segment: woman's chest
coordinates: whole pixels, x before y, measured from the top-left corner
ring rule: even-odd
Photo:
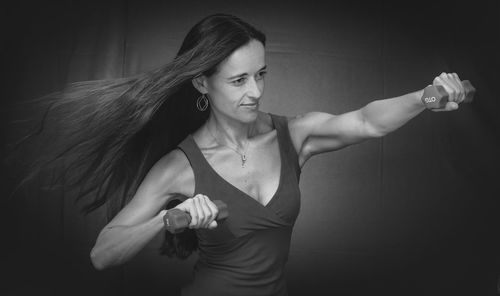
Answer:
[[[278,189],[281,176],[281,156],[278,142],[276,137],[261,143],[250,145],[246,153],[242,155],[231,149],[222,149],[215,153],[207,157],[207,160],[216,175],[216,177],[236,188],[265,206],[273,197]]]

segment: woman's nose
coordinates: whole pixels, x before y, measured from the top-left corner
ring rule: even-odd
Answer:
[[[255,80],[257,79],[251,78],[248,84],[248,96],[254,98],[260,98],[260,97],[262,94],[263,87],[263,83],[264,82],[260,81]]]

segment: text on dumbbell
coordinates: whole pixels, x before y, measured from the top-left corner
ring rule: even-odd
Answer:
[[[424,98],[425,103],[429,103],[434,102],[436,101],[436,97],[432,96],[433,97],[428,97]]]

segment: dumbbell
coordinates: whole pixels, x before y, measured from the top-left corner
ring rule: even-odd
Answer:
[[[173,234],[182,232],[188,227],[191,221],[191,216],[187,213],[181,210],[176,208],[173,208],[166,211],[168,212],[164,215],[163,219],[165,227],[169,232]],[[214,200],[213,203],[217,206],[218,210],[218,214],[216,218],[217,221],[227,218],[228,214],[227,205],[223,202],[219,200]]]
[[[430,85],[425,88],[421,99],[425,106],[429,109],[441,109],[445,107],[449,96],[443,86],[439,85]],[[462,83],[466,94],[463,102],[468,103],[472,102],[476,90],[468,80],[464,80]]]

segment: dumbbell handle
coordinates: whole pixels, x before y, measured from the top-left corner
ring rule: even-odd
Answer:
[[[429,109],[441,109],[445,107],[448,101],[449,95],[446,91],[443,86],[439,85],[430,85],[425,88],[421,99],[425,106]],[[468,103],[472,102],[476,90],[468,80],[463,80],[462,83],[466,94],[463,103]]]
[[[168,210],[167,211],[163,218],[164,224],[166,229],[173,234],[182,232],[186,228],[188,227],[191,221],[191,216],[187,213],[177,208],[173,208]],[[218,214],[215,220],[221,220],[228,217],[227,205],[223,202],[219,200],[214,200],[213,203],[217,206],[218,210]]]

